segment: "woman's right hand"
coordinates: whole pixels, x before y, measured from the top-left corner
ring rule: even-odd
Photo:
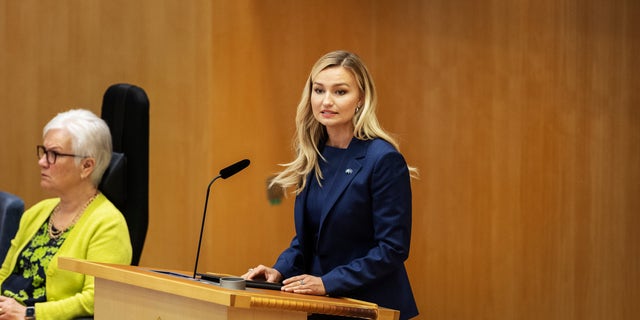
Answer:
[[[241,276],[246,280],[264,280],[268,282],[281,282],[283,279],[283,277],[279,271],[273,268],[267,267],[263,265],[259,265],[259,266],[249,269],[248,272]]]

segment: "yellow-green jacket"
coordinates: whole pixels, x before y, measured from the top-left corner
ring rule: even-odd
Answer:
[[[46,294],[47,302],[35,303],[36,319],[40,320],[57,319],[55,320],[72,319],[76,317],[93,314],[94,306],[94,277],[64,270],[58,268],[58,257],[69,257],[98,262],[121,264],[130,264],[132,256],[132,250],[126,221],[121,213],[101,192],[87,208],[51,261],[46,271]],[[19,228],[0,270],[0,285],[11,273],[15,267],[19,255],[38,230],[47,219],[54,208],[60,202],[59,197],[41,201],[26,211],[21,219]]]

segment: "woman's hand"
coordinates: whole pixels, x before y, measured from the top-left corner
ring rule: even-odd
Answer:
[[[326,291],[322,279],[319,277],[304,274],[289,278],[283,281],[284,286],[280,289],[283,291],[303,294],[316,295],[326,295]]]
[[[326,295],[326,291],[321,278],[319,277],[304,274],[289,278],[283,281],[282,291],[304,294],[315,295]],[[257,267],[249,269],[248,272],[241,276],[243,278],[247,280],[265,280],[269,282],[279,282],[283,279],[281,274],[278,270],[262,265],[257,266]]]
[[[7,297],[0,296],[0,320],[24,320],[26,312],[26,307],[19,303],[15,299]]]
[[[283,278],[280,272],[273,268],[267,267],[263,265],[260,265],[256,267],[249,269],[248,272],[241,276],[243,278],[247,280],[264,280],[268,282],[280,282]]]

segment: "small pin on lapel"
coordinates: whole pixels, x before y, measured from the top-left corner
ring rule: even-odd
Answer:
[[[349,168],[345,170],[345,172],[348,176],[349,175],[353,173],[353,170],[350,168]]]

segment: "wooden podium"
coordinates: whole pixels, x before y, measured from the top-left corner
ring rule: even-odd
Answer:
[[[60,268],[88,275],[95,276],[95,320],[112,320],[139,319],[162,320],[205,319],[298,320],[306,320],[308,313],[328,314],[367,319],[396,320],[400,317],[398,311],[379,307],[375,304],[352,299],[313,296],[282,292],[281,291],[250,288],[243,290],[226,289],[214,284],[183,277],[156,272],[152,269],[141,267],[100,263],[62,257],[57,260]]]

